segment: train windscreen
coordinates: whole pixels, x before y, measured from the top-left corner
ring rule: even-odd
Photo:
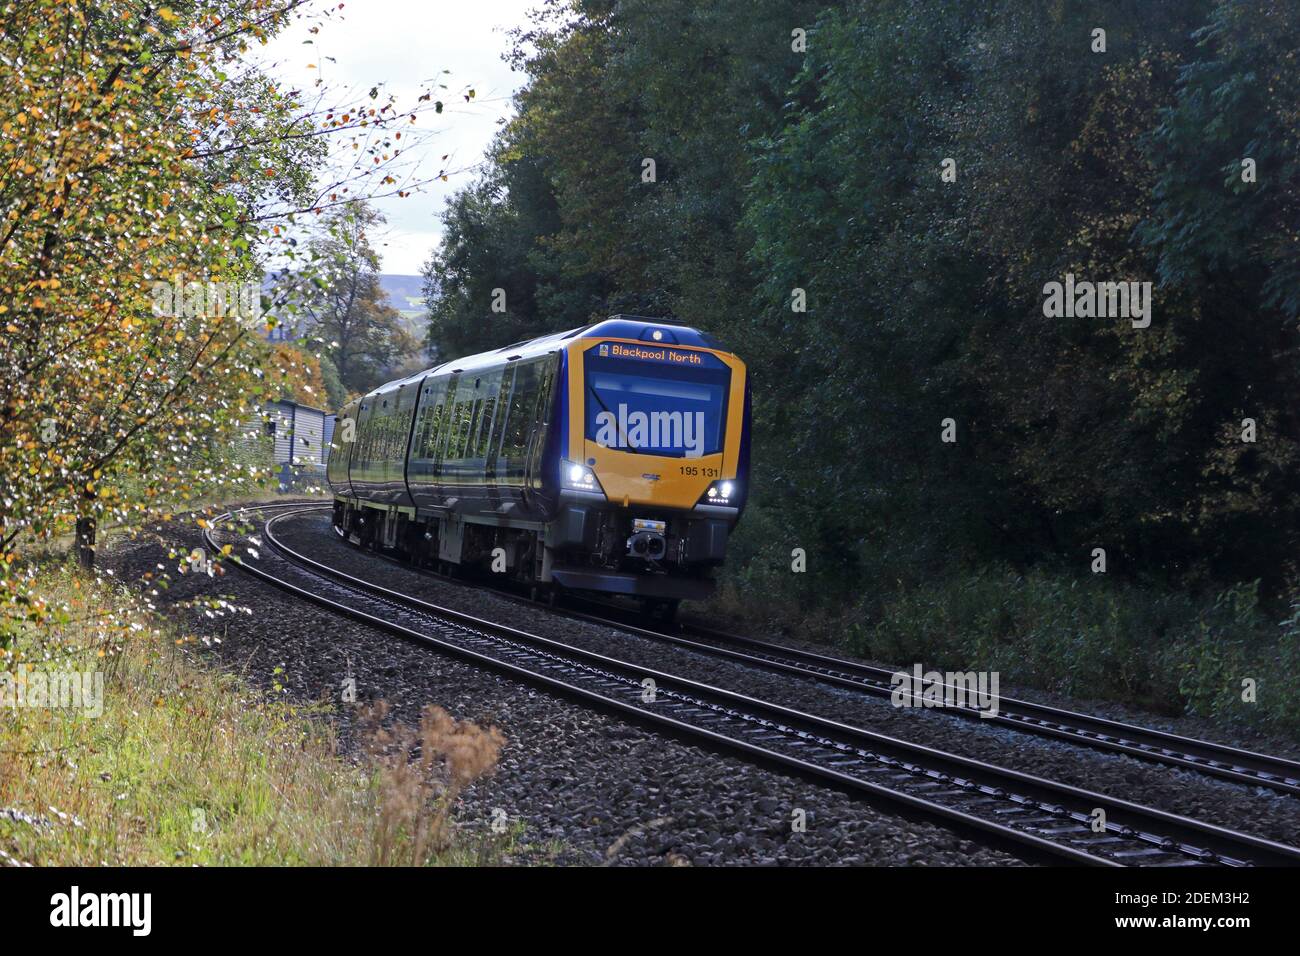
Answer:
[[[722,452],[731,370],[714,356],[703,352],[659,346],[601,343],[585,351],[586,438],[603,446],[636,453],[675,457],[698,457]]]

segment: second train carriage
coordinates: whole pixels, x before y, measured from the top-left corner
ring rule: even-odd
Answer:
[[[601,323],[462,358],[378,388],[340,410],[327,466],[336,530],[358,544],[401,549],[417,561],[451,566],[480,563],[532,584],[631,595],[671,607],[679,599],[705,597],[714,590],[709,570],[723,561],[728,538],[745,505],[749,464],[750,391],[744,363],[699,330],[632,316],[615,316]]]

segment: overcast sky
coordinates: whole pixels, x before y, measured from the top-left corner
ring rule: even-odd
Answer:
[[[308,91],[319,76],[330,88],[359,90],[363,94],[380,81],[407,106],[417,98],[423,82],[450,70],[441,80],[449,88],[438,95],[447,105],[443,115],[421,115],[417,127],[430,131],[428,140],[410,146],[407,156],[418,161],[427,176],[445,166],[454,170],[477,165],[503,118],[511,114],[510,97],[523,81],[501,58],[510,46],[506,30],[529,23],[527,11],[538,6],[537,0],[351,0],[314,35],[308,33],[309,22],[292,25],[270,43],[259,57],[270,72],[292,87]],[[388,198],[374,203],[388,219],[387,229],[374,239],[386,273],[417,274],[440,239],[443,201],[472,178],[474,172],[465,170],[404,199]],[[472,86],[475,98],[467,104],[458,91]],[[444,165],[442,154],[452,154]]]

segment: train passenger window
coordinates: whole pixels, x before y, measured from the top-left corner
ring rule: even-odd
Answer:
[[[497,391],[496,402],[496,417],[491,446],[488,453],[490,458],[500,458],[505,456],[506,452],[505,437],[510,415],[510,395],[513,388],[514,378],[514,367],[509,367],[503,370]]]
[[[435,460],[441,431],[446,392],[446,380],[440,380],[424,387],[425,398],[421,410],[420,430],[417,434],[417,440],[413,446],[413,457]]]
[[[453,412],[448,444],[445,458],[449,460],[462,460],[466,439],[469,433],[472,409],[472,403],[462,390],[458,390],[457,399]]]
[[[444,428],[447,417],[448,397],[447,380],[438,380],[431,385],[432,397],[427,401],[424,413],[426,417],[421,448],[421,456],[433,462],[433,473],[437,474],[438,469],[437,462],[440,458],[445,436]]]
[[[445,399],[435,410],[431,434],[429,457],[436,462],[444,458],[449,420],[450,420],[451,406]]]
[[[538,404],[535,410],[535,421],[540,423],[546,416],[559,360],[549,356],[540,362],[540,377],[541,381],[538,398]]]
[[[496,394],[484,399],[482,417],[479,433],[479,438],[474,458],[489,458],[491,449],[497,400]]]
[[[376,422],[377,426],[374,453],[374,464],[381,470],[384,462],[391,456],[391,447],[392,417],[386,405],[382,408],[376,409],[377,417]]]
[[[467,437],[466,445],[463,457],[468,459],[476,455],[480,443],[483,424],[484,401],[480,395],[474,399],[470,432]]]
[[[540,390],[540,363],[535,361],[516,366],[516,375],[509,416],[508,447],[510,456],[522,458],[526,449],[529,436],[537,417],[536,412],[537,401]]]
[[[395,448],[394,435],[396,420],[385,401],[385,413],[381,423],[380,464],[382,465],[394,458]]]

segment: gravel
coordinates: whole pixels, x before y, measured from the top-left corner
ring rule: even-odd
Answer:
[[[1300,800],[1274,791],[1213,779],[1192,771],[1152,764],[1126,755],[1106,753],[933,710],[893,707],[887,700],[792,675],[774,673],[632,635],[617,628],[569,619],[480,588],[443,580],[361,552],[341,541],[330,529],[326,513],[280,521],[275,534],[294,549],[359,577],[450,607],[636,664],[669,672],[910,741],[997,763],[1006,767],[1288,843],[1295,843],[1300,833]],[[1086,705],[1065,701],[1072,709],[1086,710]],[[1139,723],[1154,723],[1139,715]]]
[[[439,704],[456,717],[499,727],[508,739],[495,772],[463,794],[456,816],[462,827],[501,841],[509,861],[536,864],[705,865],[1018,865],[1016,857],[968,841],[938,826],[902,819],[847,795],[633,725],[357,623],[341,619],[232,569],[220,578],[186,574],[155,598],[162,610],[197,596],[222,596],[254,612],[213,617],[198,607],[175,610],[185,631],[205,638],[210,661],[297,702],[337,701],[344,679],[356,679],[358,705],[336,703],[323,718],[334,723],[345,756],[358,750],[356,713],[367,701],[386,700],[396,720],[415,723],[426,703]],[[486,592],[436,580],[355,552],[332,535],[324,518],[296,521],[292,539],[316,556],[468,612],[609,651],[627,642],[607,629],[580,625]],[[138,581],[160,563],[175,570],[167,549],[199,545],[198,529],[169,525],[133,539],[115,538],[101,554],[103,564],[124,581]],[[503,812],[516,837],[493,838],[490,823]],[[807,821],[802,833],[791,824],[797,816]]]

